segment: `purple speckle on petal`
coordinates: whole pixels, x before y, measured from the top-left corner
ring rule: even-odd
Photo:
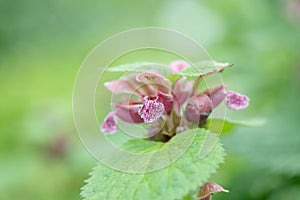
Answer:
[[[247,108],[249,104],[249,100],[250,100],[247,96],[231,91],[229,91],[226,95],[225,99],[226,103],[226,104],[230,109],[235,110],[239,110]]]
[[[105,118],[101,126],[101,128],[100,128],[103,133],[112,134],[113,134],[117,131],[118,127],[117,118],[114,113],[115,112],[110,112]]]
[[[157,98],[153,100],[150,100],[149,97],[146,96],[144,99],[144,102],[142,106],[139,110],[138,113],[144,121],[144,122],[149,123],[151,123],[157,120],[162,116],[165,111],[165,109],[163,103],[159,102],[157,102]]]

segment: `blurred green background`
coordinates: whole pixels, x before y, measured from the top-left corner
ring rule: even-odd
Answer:
[[[251,99],[251,105],[248,110],[240,112],[229,112],[228,116],[233,119],[267,118],[267,122],[264,126],[256,128],[239,128],[229,135],[222,136],[222,141],[227,151],[228,156],[216,175],[210,178],[231,191],[227,194],[215,194],[214,199],[246,200],[250,199],[259,200],[300,199],[300,140],[299,123],[300,105],[300,0],[262,0],[244,1],[234,0],[220,1],[216,0],[206,1],[156,1],[151,0],[139,1],[105,1],[35,0],[17,1],[0,0],[0,131],[0,200],[22,199],[26,200],[39,199],[80,199],[79,193],[89,172],[96,163],[81,144],[74,127],[72,115],[72,91],[77,71],[84,58],[97,44],[113,34],[132,28],[148,26],[158,26],[172,28],[192,37],[204,46],[215,60],[234,63],[235,67],[223,73],[224,81],[230,88],[249,95]]]

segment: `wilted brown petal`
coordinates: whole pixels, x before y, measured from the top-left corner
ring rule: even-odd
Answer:
[[[207,182],[209,183],[205,183],[200,189],[198,193],[194,196],[195,198],[195,200],[210,200],[211,195],[217,192],[228,192],[230,191],[226,190],[222,187],[216,183],[212,182]]]

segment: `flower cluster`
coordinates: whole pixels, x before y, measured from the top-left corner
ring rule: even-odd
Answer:
[[[134,73],[120,79],[105,83],[105,85],[113,94],[127,94],[129,95],[126,101],[118,102],[114,104],[115,110],[107,115],[101,126],[101,131],[108,134],[112,134],[116,132],[118,128],[118,119],[128,123],[145,123],[149,124],[148,129],[148,137],[151,139],[157,139],[166,141],[175,135],[196,125],[200,127],[205,123],[208,117],[215,107],[217,107],[223,100],[228,108],[235,110],[245,109],[249,104],[249,97],[232,91],[227,91],[225,85],[221,85],[217,87],[208,89],[198,93],[198,85],[204,76],[200,76],[194,81],[188,81],[183,76],[173,83],[168,79],[158,72],[149,70],[141,73]],[[175,74],[187,68],[189,64],[183,61],[175,61],[169,65],[171,71]],[[209,74],[221,72],[223,69],[217,69]]]

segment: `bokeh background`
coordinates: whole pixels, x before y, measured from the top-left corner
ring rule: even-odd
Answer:
[[[21,1],[0,0],[0,147],[0,200],[20,199],[27,200],[37,199],[44,200],[80,199],[80,189],[96,161],[87,152],[81,144],[74,127],[72,115],[72,91],[77,71],[84,58],[97,44],[113,34],[132,28],[148,26],[158,26],[172,28],[186,34],[202,44],[215,60],[234,63],[235,67],[223,73],[224,81],[230,88],[249,95],[251,99],[251,106],[247,110],[240,112],[229,112],[228,116],[232,119],[249,120],[255,118],[266,118],[268,123],[260,127],[249,128],[243,127],[221,138],[227,151],[228,156],[217,173],[211,177],[211,181],[216,181],[231,191],[227,194],[216,194],[213,199],[248,200],[265,200],[300,199],[300,140],[299,123],[300,105],[300,0],[259,0],[245,1],[233,0],[221,1],[217,0],[203,1],[190,0],[186,1],[169,0],[165,1],[152,0],[112,1],[31,0]]]

